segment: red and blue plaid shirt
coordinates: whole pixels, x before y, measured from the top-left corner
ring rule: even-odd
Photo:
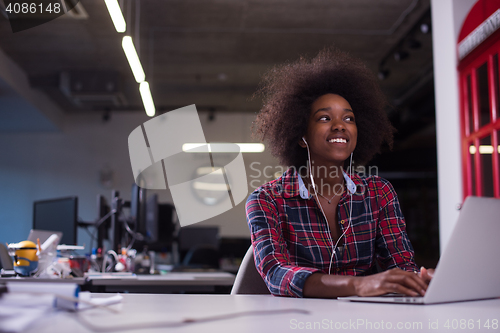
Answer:
[[[249,197],[246,204],[246,213],[254,249],[254,256],[257,269],[273,295],[302,297],[305,280],[314,272],[328,273],[333,246],[329,227],[315,199],[309,193],[295,170],[291,167],[279,178],[263,185],[255,190]],[[418,271],[414,258],[413,249],[405,229],[405,223],[395,191],[388,181],[377,176],[362,177],[353,174],[351,178],[358,188],[352,196],[352,217],[351,225],[344,237],[344,246],[337,250],[332,264],[331,273],[343,275],[367,275],[375,272],[376,261],[383,270],[397,267],[409,271]],[[352,195],[345,189],[337,208],[339,227],[343,234],[349,223],[349,205]]]

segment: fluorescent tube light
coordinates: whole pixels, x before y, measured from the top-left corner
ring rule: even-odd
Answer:
[[[222,175],[222,170],[221,168],[203,167],[198,167],[196,171],[197,175],[201,176],[209,174],[216,175]]]
[[[264,144],[258,143],[237,143],[233,144],[229,143],[208,143],[210,144],[202,143],[187,143],[182,145],[182,149],[184,152],[201,153],[205,153],[208,151],[216,153],[233,153],[238,151],[234,145],[239,145],[239,151],[243,153],[257,153],[264,152],[265,148]],[[209,150],[204,146],[208,145],[208,149]]]
[[[126,31],[126,23],[123,16],[122,12],[117,0],[105,0],[105,3],[110,14],[113,23],[117,32],[122,33]]]
[[[151,117],[155,116],[155,108],[154,104],[150,90],[149,85],[147,81],[145,81],[140,83],[139,89],[140,93],[145,109],[147,115]]]
[[[222,191],[227,192],[229,189],[228,185],[224,183],[214,183],[200,182],[198,181],[193,183],[193,188],[198,190],[217,191]]]
[[[122,46],[134,76],[137,82],[140,83],[145,80],[145,74],[140,61],[134,45],[131,36],[124,36],[122,40]]]

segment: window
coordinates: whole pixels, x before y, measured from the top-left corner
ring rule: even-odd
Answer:
[[[500,197],[500,176],[499,172],[500,156],[499,138],[500,133],[499,88],[499,65],[498,54],[500,50],[500,40],[479,54],[475,53],[473,59],[467,59],[467,65],[459,68],[461,91],[461,114],[462,128],[461,133],[463,160],[464,197],[471,195],[493,197]]]

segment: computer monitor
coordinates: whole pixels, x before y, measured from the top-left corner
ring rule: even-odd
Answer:
[[[165,248],[170,246],[174,236],[175,230],[174,217],[175,211],[175,207],[171,204],[166,203],[162,204],[158,202],[158,195],[154,194],[147,199],[146,208],[146,230],[147,240],[150,245],[156,245],[156,247],[161,247]]]
[[[203,226],[205,227],[192,227],[190,226],[181,228],[179,234],[179,250],[182,257],[191,249],[197,246],[204,245],[213,246],[211,247],[218,248],[219,246],[219,228],[217,227]]]
[[[206,226],[202,227],[190,227],[182,227],[179,232],[179,254],[183,265],[192,266],[196,266],[199,268],[219,268],[219,263],[220,255],[218,251],[219,247],[219,228]]]
[[[35,201],[33,211],[33,229],[59,231],[63,233],[63,234],[60,244],[73,245],[77,244],[77,221],[78,201],[77,197],[66,197],[56,199]]]
[[[158,228],[159,210],[158,195],[154,194],[147,199],[146,210],[146,225],[147,231],[146,235],[149,242],[158,242]]]
[[[135,230],[145,236],[147,231],[146,222],[146,190],[140,187],[133,183],[130,205],[130,212],[134,226]]]

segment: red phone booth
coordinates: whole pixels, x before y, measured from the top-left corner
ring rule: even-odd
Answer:
[[[500,27],[500,0],[479,0],[472,8],[464,22],[457,43],[460,93],[462,168],[464,189],[464,198],[470,195],[490,197],[500,197],[500,182],[499,161],[500,151],[499,140],[500,136],[499,79]]]

